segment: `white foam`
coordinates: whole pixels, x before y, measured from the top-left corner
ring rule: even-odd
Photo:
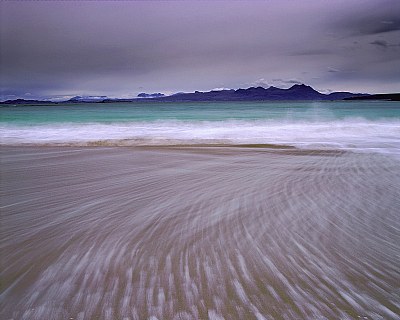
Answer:
[[[26,126],[0,125],[1,144],[26,144],[77,143],[83,144],[97,141],[124,141],[124,144],[165,144],[188,143],[232,143],[236,144],[261,143],[270,143],[294,145],[298,147],[356,149],[371,152],[383,152],[400,154],[400,120],[382,120],[372,121],[359,118],[329,121],[284,121],[270,120],[242,121],[238,120],[216,121],[165,121],[100,124],[91,123],[81,124],[67,124]]]

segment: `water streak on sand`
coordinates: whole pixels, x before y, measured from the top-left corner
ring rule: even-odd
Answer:
[[[3,147],[2,152],[1,230],[2,282],[1,306],[3,319],[270,319],[350,319],[364,316],[375,319],[396,319],[399,311],[400,225],[398,214],[400,207],[400,161],[385,155],[330,152],[259,149],[178,150],[173,149],[105,148],[41,148]]]

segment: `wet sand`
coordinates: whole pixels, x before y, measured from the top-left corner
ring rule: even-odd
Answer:
[[[1,319],[293,319],[396,319],[399,313],[400,289],[400,161],[389,156],[332,151],[306,151],[263,148],[211,148],[35,147],[1,147]]]

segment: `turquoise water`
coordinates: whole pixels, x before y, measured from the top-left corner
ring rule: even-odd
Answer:
[[[84,145],[96,143],[118,145],[158,145],[186,143],[223,143],[230,144],[267,143],[286,144],[298,147],[315,148],[337,148],[400,154],[400,102],[346,102],[214,102],[192,103],[133,103],[87,104],[70,105],[66,104],[32,106],[24,105],[0,107],[0,131],[2,144],[75,144]]]
[[[0,107],[1,123],[30,125],[39,124],[66,123],[104,123],[146,121],[167,120],[192,121],[222,121],[231,119],[242,120],[276,119],[295,120],[311,120],[315,121],[327,119],[344,119],[348,117],[360,117],[371,120],[382,119],[400,118],[400,104],[396,102],[208,102],[206,103],[121,103],[99,104],[85,104],[73,105],[69,104],[28,106],[21,105],[15,106],[4,106]]]

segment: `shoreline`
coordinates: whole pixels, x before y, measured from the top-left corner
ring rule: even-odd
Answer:
[[[5,145],[0,144],[4,152],[7,152],[7,149],[25,150],[39,150],[43,149],[62,150],[69,150],[73,149],[84,150],[121,149],[127,149],[133,151],[154,151],[165,152],[172,151],[195,153],[200,153],[213,155],[222,154],[229,154],[262,153],[276,154],[298,156],[312,155],[317,156],[338,156],[352,152],[351,150],[347,150],[331,148],[320,149],[310,148],[300,148],[288,145],[270,144],[182,144],[160,145],[137,145],[91,144],[86,145],[76,144],[17,144],[13,145],[9,144]]]
[[[195,147],[204,148],[224,148],[228,147],[233,148],[247,148],[251,149],[255,148],[276,149],[298,149],[294,146],[282,144],[256,143],[247,143],[243,144],[233,143],[223,143],[219,142],[215,143],[206,143],[202,142],[198,143],[178,143],[152,144],[139,143],[137,140],[125,139],[120,140],[117,139],[113,140],[102,140],[94,141],[72,142],[36,143],[32,143],[28,142],[24,143],[9,143],[5,144],[0,143],[1,148],[9,146],[16,147],[20,146],[23,147],[53,147],[51,146],[58,147],[129,147],[146,148],[150,147],[161,148],[197,148]]]

